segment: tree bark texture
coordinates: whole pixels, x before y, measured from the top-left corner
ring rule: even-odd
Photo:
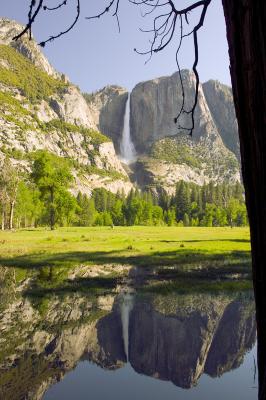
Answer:
[[[13,200],[12,202],[11,200],[10,206],[9,221],[9,230],[12,230],[13,228],[13,220],[14,212],[15,200]]]
[[[3,232],[5,229],[5,210],[3,207],[2,214],[1,229]]]
[[[239,129],[242,169],[251,234],[253,280],[255,296],[258,339],[258,363],[259,385],[259,400],[266,399],[266,261],[266,38],[265,34],[266,24],[266,0],[222,0],[223,4],[227,31],[227,37],[229,46],[230,68],[234,100]]]
[[[55,222],[55,217],[54,200],[54,189],[52,188],[50,188],[50,226],[51,230],[54,230]]]

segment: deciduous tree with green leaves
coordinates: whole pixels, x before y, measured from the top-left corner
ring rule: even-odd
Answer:
[[[38,151],[35,155],[32,168],[32,178],[40,191],[42,200],[43,200],[46,206],[51,230],[55,229],[56,218],[60,209],[59,204],[62,204],[62,198],[68,197],[67,189],[69,188],[73,179],[69,164],[65,159],[54,155],[45,151]]]

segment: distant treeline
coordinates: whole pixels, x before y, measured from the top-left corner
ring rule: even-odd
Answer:
[[[55,226],[111,226],[115,225],[124,226],[136,225],[201,226],[247,226],[247,216],[242,185],[238,183],[234,185],[223,184],[219,185],[210,184],[202,186],[182,181],[177,183],[174,196],[168,195],[164,190],[151,188],[145,191],[133,190],[126,196],[123,192],[114,194],[102,188],[93,190],[91,197],[80,193],[75,197],[68,190],[73,180],[71,172],[71,167],[68,161],[44,151],[37,151],[32,161],[32,170],[30,174],[20,173],[6,157],[2,164],[2,174],[0,178],[0,201],[2,229],[8,229],[34,226],[35,227],[49,225],[53,230]]]

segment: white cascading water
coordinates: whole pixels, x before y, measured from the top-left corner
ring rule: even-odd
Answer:
[[[130,130],[130,93],[129,93],[126,105],[125,113],[124,118],[124,123],[121,141],[120,145],[120,149],[121,159],[123,163],[129,164],[133,163],[136,159],[136,151],[133,143],[131,139]]]
[[[133,295],[129,293],[125,293],[121,299],[120,308],[121,315],[122,329],[124,345],[124,349],[128,362],[129,348],[129,319],[130,313],[133,307],[134,301],[134,297]]]

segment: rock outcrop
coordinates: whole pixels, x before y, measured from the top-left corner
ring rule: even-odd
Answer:
[[[140,83],[136,85],[131,94],[131,134],[136,147],[140,153],[148,150],[152,143],[167,136],[177,136],[178,134],[185,133],[184,129],[180,128],[175,124],[174,120],[182,103],[182,90],[178,73],[175,73],[168,77],[163,77]],[[195,127],[193,133],[193,140],[197,142],[208,137],[210,141],[219,141],[220,137],[214,120],[213,119],[201,85],[200,84],[198,102],[195,113]],[[186,70],[182,70],[182,76],[185,94],[185,109],[189,110],[193,105],[195,93],[195,78],[193,72]],[[186,128],[191,126],[190,116],[183,113],[180,117],[179,125]]]
[[[81,192],[90,195],[93,189],[102,187],[115,193],[122,190],[127,193],[131,190],[132,185],[126,172],[116,154],[112,140],[98,131],[102,115],[97,111],[112,103],[111,98],[98,96],[98,110],[96,105],[89,105],[78,88],[72,84],[62,75],[56,72],[42,53],[34,40],[29,40],[26,36],[14,42],[13,37],[24,29],[21,25],[13,21],[2,18],[0,22],[0,152],[0,158],[7,154],[15,164],[19,164],[25,169],[30,170],[30,154],[35,151],[44,149],[59,156],[69,158],[73,165],[73,174],[75,178],[75,183],[72,189],[73,193]],[[113,124],[113,136],[118,126]],[[111,105],[111,111],[116,111]],[[123,113],[122,107],[119,113]],[[31,80],[30,86],[27,81]]]
[[[178,72],[171,76],[159,78],[137,84],[131,94],[131,103],[130,118],[131,136],[139,155],[138,161],[133,167],[133,175],[137,184],[143,187],[148,185],[161,186],[170,193],[174,192],[176,182],[182,179],[186,181],[202,185],[211,181],[234,183],[240,181],[239,152],[239,144],[236,119],[235,115],[231,88],[214,81],[210,81],[200,86],[198,103],[195,113],[195,128],[191,139],[184,129],[178,129],[174,119],[182,102],[182,92]],[[117,153],[119,153],[125,107],[128,94],[125,89],[115,86],[109,86],[94,94],[86,95],[90,107],[95,110],[95,122],[101,131],[113,139]],[[184,88],[186,95],[186,110],[193,104],[195,91],[195,80],[193,72],[182,70]],[[190,116],[183,114],[180,120],[180,126],[188,127],[191,123]]]
[[[202,85],[204,94],[214,121],[225,146],[230,150],[240,159],[240,146],[239,142],[238,129],[233,100],[232,92],[231,88],[217,81],[211,80],[206,82]]]
[[[123,128],[124,118],[126,103],[128,97],[128,93],[126,89],[118,86],[113,85],[111,86],[107,86],[101,90],[89,95],[85,93],[85,97],[90,108],[93,110],[94,120],[95,123],[101,132],[108,136],[113,140],[116,150],[119,155],[120,151],[120,144]]]
[[[55,78],[60,78],[60,74],[55,70],[41,51],[35,40],[29,40],[28,35],[15,41],[13,38],[17,35],[23,30],[23,26],[15,21],[5,18],[0,18],[0,44],[8,45],[11,46],[21,53],[22,55],[26,57],[38,68],[49,75]]]
[[[210,181],[235,183],[240,180],[239,153],[239,144],[231,90],[225,86],[211,81],[199,87],[198,103],[195,112],[195,127],[191,138],[186,130],[174,124],[174,118],[177,114],[182,104],[182,90],[178,72],[171,76],[140,83],[134,88],[131,94],[131,135],[137,150],[141,156],[135,174],[138,182],[142,180],[141,175],[150,176],[148,185],[161,185],[170,193],[174,192],[175,183],[181,179],[201,185]],[[182,74],[185,96],[185,109],[190,110],[193,104],[195,93],[195,78],[192,72],[184,70]],[[180,117],[179,125],[186,128],[191,126],[190,115],[183,113]]]
[[[59,95],[56,94],[50,98],[49,103],[50,108],[56,113],[57,117],[62,120],[76,125],[80,125],[94,129],[98,129],[95,120],[93,112],[88,106],[84,98],[81,94],[78,88],[74,85],[69,85],[65,88],[64,92]]]

